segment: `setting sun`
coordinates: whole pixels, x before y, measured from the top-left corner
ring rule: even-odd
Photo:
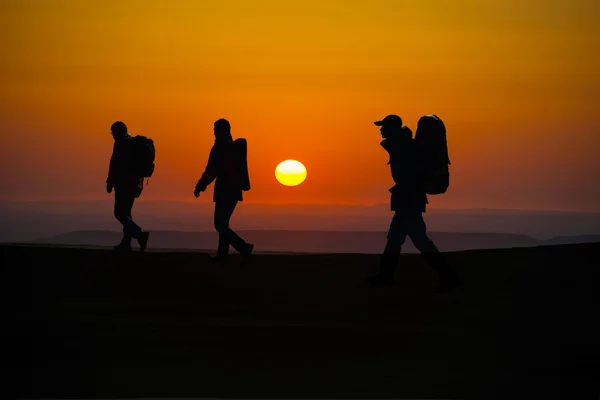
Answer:
[[[285,160],[278,164],[275,170],[275,175],[278,182],[285,186],[296,186],[300,184],[305,180],[307,175],[307,171],[304,165],[298,161],[294,160]]]

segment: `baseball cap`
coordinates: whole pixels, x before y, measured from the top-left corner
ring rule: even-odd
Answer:
[[[374,124],[377,126],[384,126],[382,125],[391,126],[395,126],[402,127],[402,120],[399,116],[394,114],[389,114],[391,115],[387,115],[384,119],[379,121],[375,121]]]

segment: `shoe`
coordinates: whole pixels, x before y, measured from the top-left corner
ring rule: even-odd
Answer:
[[[140,251],[142,251],[142,252],[146,250],[150,234],[150,232],[142,232],[137,240],[140,246]]]
[[[242,261],[241,262],[242,266],[248,260],[252,253],[254,248],[254,245],[252,244],[247,244],[246,250],[245,250],[239,254],[241,254]]]

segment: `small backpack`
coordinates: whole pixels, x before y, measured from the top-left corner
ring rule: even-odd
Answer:
[[[250,184],[247,159],[247,140],[244,138],[237,138],[234,142],[236,153],[237,161],[237,165],[238,165],[241,183],[241,189],[244,191],[249,191],[251,187]]]
[[[145,136],[137,135],[130,138],[130,147],[131,167],[133,172],[137,175],[144,178],[148,178],[152,176],[155,168],[155,149],[153,140]]]
[[[423,116],[419,120],[414,140],[416,145],[418,165],[418,169],[422,184],[426,193],[431,195],[442,194],[446,192],[449,186],[449,165],[451,165],[448,153],[447,141],[445,124],[437,115],[433,114]]]

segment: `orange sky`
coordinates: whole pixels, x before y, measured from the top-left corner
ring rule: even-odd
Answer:
[[[249,160],[253,190],[245,195],[248,202],[369,204],[387,202],[392,183],[377,127],[372,122],[390,113],[398,113],[413,130],[420,115],[434,112],[446,121],[452,162],[450,192],[430,199],[433,208],[508,208],[600,211],[600,123],[598,119],[600,88],[600,3],[596,0],[542,1],[303,0],[193,1],[115,1],[5,0],[0,6],[2,57],[0,62],[2,95],[0,99],[1,155],[0,191],[2,199],[106,199],[104,185],[112,142],[108,129],[114,120],[125,120],[132,133],[151,136],[157,145],[157,169],[144,194],[145,199],[192,200],[193,186],[203,170],[212,141],[212,121],[222,117],[231,120],[233,136],[248,138]],[[274,168],[284,159],[299,159],[308,168],[308,178],[299,188],[282,187],[274,178]],[[200,200],[212,200],[212,188]]]

